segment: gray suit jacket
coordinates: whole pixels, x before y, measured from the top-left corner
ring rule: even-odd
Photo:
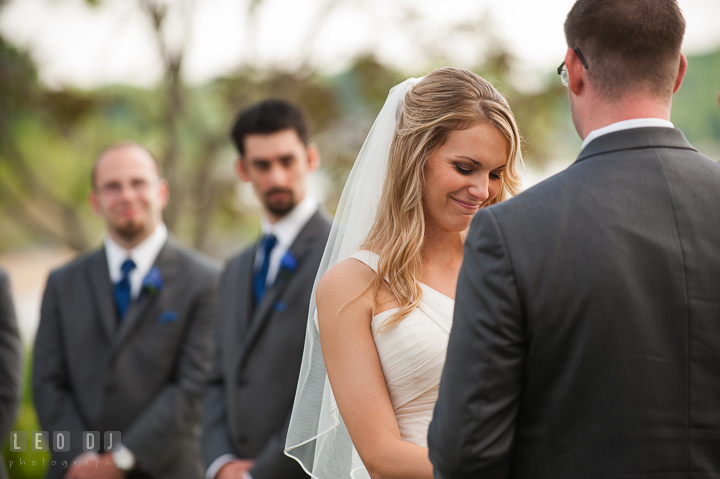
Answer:
[[[289,250],[298,261],[297,269],[291,275],[279,275],[274,285],[253,312],[252,279],[256,246],[249,248],[228,262],[222,275],[218,306],[216,372],[205,401],[205,419],[203,444],[207,466],[223,454],[233,454],[241,458],[253,459],[257,462],[250,472],[254,479],[287,479],[307,477],[297,463],[283,454],[286,434],[295,394],[302,356],[311,292],[330,229],[329,222],[319,210],[302,229]]]
[[[611,133],[593,140],[568,169],[511,200],[479,212],[470,229],[458,285],[454,322],[438,401],[429,434],[430,456],[440,478],[659,478],[720,478],[720,165],[694,151],[678,129],[644,128]]]
[[[19,334],[11,293],[9,277],[4,271],[0,269],[0,442],[4,442],[14,423],[19,404],[22,388],[22,346]],[[5,462],[0,453],[0,479],[6,479]]]
[[[201,419],[201,402],[211,368],[212,332],[216,291],[219,270],[207,260],[181,247],[170,237],[159,254],[154,265],[160,270],[164,285],[158,292],[143,290],[137,300],[132,303],[122,324],[117,319],[104,249],[84,255],[50,274],[42,303],[41,318],[34,349],[33,380],[34,402],[43,431],[70,431],[71,449],[68,453],[53,453],[54,467],[50,467],[48,478],[61,477],[66,471],[60,462],[70,461],[82,452],[81,437],[83,431],[120,431],[122,443],[134,453],[141,468],[154,478],[180,479],[197,479],[203,475],[199,444],[199,426]]]

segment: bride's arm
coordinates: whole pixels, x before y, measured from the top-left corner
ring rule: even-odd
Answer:
[[[316,293],[321,344],[327,372],[340,412],[353,442],[372,479],[401,478],[433,478],[433,473],[427,449],[402,440],[387,389],[371,330],[371,323],[373,311],[373,295],[371,287],[366,289],[373,276],[372,270],[355,260],[346,260],[333,267],[321,279]]]

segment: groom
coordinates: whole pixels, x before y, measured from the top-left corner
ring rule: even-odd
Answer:
[[[720,193],[720,165],[698,153],[669,121],[672,95],[680,86],[688,63],[680,51],[685,23],[676,0],[578,0],[566,18],[565,31],[568,48],[562,72],[576,129],[584,140],[581,154],[570,168],[509,201],[480,211],[469,230],[459,282],[454,321],[443,378],[428,441],[436,478],[657,478],[716,477],[720,472]]]

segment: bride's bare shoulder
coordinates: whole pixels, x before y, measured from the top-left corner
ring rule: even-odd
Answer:
[[[318,298],[323,297],[353,298],[362,294],[373,279],[375,274],[371,268],[362,262],[353,258],[349,258],[338,263],[325,272],[318,283],[317,294]]]

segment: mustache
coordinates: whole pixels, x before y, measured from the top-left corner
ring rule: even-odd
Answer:
[[[283,188],[274,188],[270,190],[268,190],[264,195],[269,196],[276,193],[282,193],[293,194],[292,190]]]

